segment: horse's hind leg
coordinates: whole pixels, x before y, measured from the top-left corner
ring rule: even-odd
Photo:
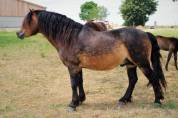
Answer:
[[[169,51],[166,63],[165,69],[168,71],[168,64],[171,58],[173,52],[172,49],[170,50]]]
[[[177,51],[174,51],[174,56],[175,66],[178,71],[177,60]]]
[[[125,94],[119,101],[119,104],[124,104],[122,103],[126,104],[127,102],[131,102],[132,94],[133,91],[136,83],[138,79],[137,76],[136,69],[137,67],[136,66],[132,66],[132,67],[127,66],[127,72],[129,81],[129,85]]]
[[[139,66],[142,71],[144,74],[148,79],[151,84],[152,84],[155,96],[155,103],[157,103],[161,104],[160,99],[164,99],[162,89],[160,84],[158,78],[156,78],[156,76],[152,69],[151,70],[150,64],[146,64],[148,65],[140,66]]]

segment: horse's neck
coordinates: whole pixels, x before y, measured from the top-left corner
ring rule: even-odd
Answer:
[[[55,48],[56,48],[57,51],[61,46],[61,45],[60,41],[58,41],[51,36],[52,35],[47,35],[46,32],[45,32],[42,30],[40,30],[39,33],[43,34],[45,37],[49,42],[50,44],[51,42],[51,45]]]
[[[45,16],[48,17],[49,17],[48,21],[44,20],[43,16],[39,16],[39,32],[41,32],[49,41],[55,48],[60,48],[61,44],[63,46],[69,45],[69,44],[75,37],[78,33],[82,29],[83,25],[76,22],[66,17],[58,15],[57,14],[55,18],[52,18],[47,15]]]
[[[75,45],[74,42],[77,42],[73,40],[77,40],[77,35],[78,37],[79,31],[82,29],[77,29],[73,28],[77,31],[76,32],[74,31],[69,34],[64,34],[66,33],[62,34],[59,34],[61,33],[57,34],[57,36],[55,38],[50,35],[45,34],[47,33],[41,32],[39,33],[41,33],[45,36],[50,43],[58,50],[62,48],[65,48],[70,46],[71,47],[72,46],[71,43],[74,45]],[[61,35],[69,35],[66,37],[70,37],[71,39],[70,38],[71,41],[70,42],[66,40],[70,40],[68,39],[64,36],[64,37]]]
[[[48,36],[46,36],[46,35],[42,33],[53,47],[57,50],[61,47],[60,45],[62,44],[58,43],[53,39]]]

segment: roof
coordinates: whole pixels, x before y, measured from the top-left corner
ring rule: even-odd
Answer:
[[[37,4],[27,0],[19,0],[28,4],[30,4],[36,6],[41,7],[45,9],[46,9],[46,7],[42,5]]]

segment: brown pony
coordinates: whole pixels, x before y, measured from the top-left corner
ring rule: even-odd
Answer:
[[[96,30],[97,31],[107,31],[107,26],[104,24],[106,23],[100,22],[89,21],[84,25],[90,27]]]
[[[177,61],[177,57],[178,45],[178,39],[173,37],[168,37],[160,36],[155,37],[157,38],[158,46],[159,44],[160,49],[167,51],[169,51],[165,67],[167,71],[168,69],[168,64],[172,55],[173,52],[174,54],[174,56],[175,66],[178,71]]]
[[[127,72],[129,80],[129,85],[125,94],[119,101],[119,105],[125,104],[131,101],[132,93],[138,78],[136,71],[138,66],[148,79],[153,88],[155,96],[155,103],[161,104],[160,100],[164,98],[162,87],[166,87],[166,81],[163,74],[160,62],[160,57],[159,48],[156,39],[152,34],[148,34],[142,31],[132,28],[124,28],[108,31],[101,31],[99,32],[88,26],[78,23],[67,17],[63,15],[52,12],[37,10],[33,11],[30,11],[26,16],[23,22],[21,29],[16,35],[21,39],[25,37],[29,37],[38,33],[42,33],[55,48],[58,52],[60,58],[64,64],[68,69],[70,76],[72,92],[72,100],[69,106],[69,111],[73,111],[86,99],[83,84],[82,68],[86,68],[96,70],[107,70],[112,69],[120,65],[125,65],[127,69]]]

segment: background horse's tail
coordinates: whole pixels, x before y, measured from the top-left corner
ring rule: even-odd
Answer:
[[[167,85],[164,74],[162,68],[160,60],[161,56],[160,51],[160,49],[157,42],[156,38],[152,33],[148,32],[147,33],[147,34],[151,42],[152,46],[151,59],[153,70],[156,76],[159,80],[159,81],[163,88],[164,87],[166,90]]]

